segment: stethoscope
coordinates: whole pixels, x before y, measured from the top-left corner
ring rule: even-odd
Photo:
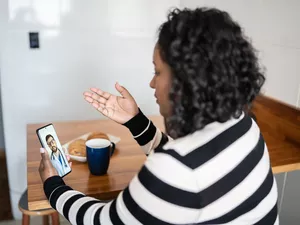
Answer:
[[[65,158],[63,156],[61,151],[57,148],[57,150],[60,152],[61,156],[62,160],[63,158],[64,163],[64,167],[66,167],[67,169],[68,165],[66,163]],[[54,152],[52,152],[51,156],[51,160],[55,160],[54,156]]]

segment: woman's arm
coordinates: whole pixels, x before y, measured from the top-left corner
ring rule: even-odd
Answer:
[[[154,126],[153,122],[146,117],[139,108],[139,113],[134,117],[130,120],[124,124],[130,131],[132,134],[134,138],[139,144],[143,150],[147,155],[151,153],[154,149],[158,147],[162,147],[165,144],[170,140],[172,140],[173,139],[162,132],[156,127]]]
[[[118,123],[127,126],[130,130],[134,137],[141,146],[147,156],[151,152],[156,148],[165,144],[171,138],[167,136],[154,126],[152,122],[141,112],[136,103],[134,99],[127,89],[117,83],[115,86],[117,91],[121,94],[121,96],[117,96],[107,92],[101,90],[96,88],[92,88],[90,92],[84,92],[85,100],[89,103],[100,112],[105,116]]]
[[[199,217],[199,210],[195,210],[195,205],[199,200],[196,193],[197,185],[190,170],[185,166],[168,154],[160,153],[154,153],[149,156],[141,170],[133,179],[127,188],[119,194],[117,198],[107,203],[97,199],[86,196],[66,185],[60,176],[53,176],[47,179],[44,184],[44,191],[52,207],[55,209],[73,224],[106,224],[128,224],[132,225],[137,224],[186,224],[191,223]]]

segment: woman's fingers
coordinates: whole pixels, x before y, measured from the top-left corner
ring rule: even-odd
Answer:
[[[93,99],[99,102],[100,103],[105,104],[107,101],[107,99],[98,95],[98,94],[93,93],[91,97]]]
[[[93,107],[97,109],[101,106],[100,105],[99,103],[95,101],[95,103],[93,100],[92,105]]]
[[[101,103],[95,102],[93,102],[92,105],[93,107],[100,111],[101,109],[102,111],[105,107],[105,105]]]
[[[105,106],[104,104],[94,103],[92,104],[94,108],[95,108],[105,116],[109,116],[109,114],[108,110]]]
[[[133,99],[133,98],[132,96],[126,88],[122,86],[117,82],[115,85],[115,87],[120,94],[125,98],[129,99]]]
[[[92,99],[94,98],[88,97],[85,96],[85,100],[90,103],[93,103],[94,100]]]
[[[106,99],[107,99],[112,95],[110,93],[102,91],[101,89],[95,88],[91,88],[91,91],[100,96]]]
[[[91,93],[86,91],[86,92],[83,93],[85,97],[91,97],[93,95]]]
[[[108,93],[96,88],[91,88],[92,93],[88,92],[84,92],[84,96],[85,100],[89,103],[96,109],[104,115],[107,116],[109,116],[109,112],[106,106],[106,103],[108,99],[111,95],[112,94]]]
[[[90,103],[93,103],[93,101],[96,101],[100,103],[105,104],[107,101],[107,99],[103,97],[98,95],[99,94],[86,92],[85,91],[84,96],[85,100]]]
[[[92,104],[93,107],[102,113],[103,113],[106,108],[104,104],[94,101]]]
[[[100,103],[104,104],[108,101],[106,99],[95,94],[94,93],[91,97],[89,96],[84,95],[86,96],[84,97],[87,102],[92,103],[95,101]]]

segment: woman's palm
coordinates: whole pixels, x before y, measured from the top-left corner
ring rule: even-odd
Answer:
[[[102,113],[109,118],[119,123],[124,123],[131,119],[132,117],[136,115],[138,110],[135,101],[132,99],[127,99],[123,97],[112,95],[110,95],[110,96],[106,103],[106,107],[104,108]]]
[[[84,92],[85,100],[92,104],[94,108],[95,108],[99,111],[105,116],[117,122],[122,124],[128,121],[135,116],[139,112],[138,107],[134,99],[128,91],[117,83],[115,88],[120,92],[122,96],[118,96],[108,93],[96,88],[91,89],[92,92]]]

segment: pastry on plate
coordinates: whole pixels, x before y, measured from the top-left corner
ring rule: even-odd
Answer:
[[[108,135],[102,132],[94,132],[92,133],[88,136],[87,141],[93,139],[102,138],[100,139],[105,139],[109,140],[109,137],[107,136]]]
[[[70,155],[85,157],[86,157],[86,147],[85,143],[86,141],[82,139],[77,139],[79,140],[76,140],[71,143],[70,144],[68,148],[68,151]]]

